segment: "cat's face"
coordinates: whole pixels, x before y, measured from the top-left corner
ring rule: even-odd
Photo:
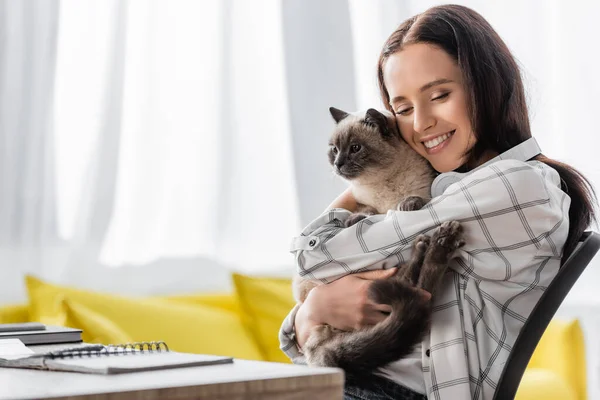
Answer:
[[[330,111],[337,124],[330,138],[328,156],[330,164],[336,174],[347,180],[354,180],[358,178],[364,178],[374,175],[391,163],[400,155],[398,148],[404,143],[395,127],[395,122],[392,115],[386,115],[374,109],[370,109],[365,113],[354,115],[331,107]],[[408,144],[403,145],[408,148]]]

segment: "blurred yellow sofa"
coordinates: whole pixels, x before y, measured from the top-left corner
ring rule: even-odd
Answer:
[[[290,362],[279,349],[277,334],[282,320],[293,305],[290,282],[286,279],[260,278],[232,274],[234,292],[175,296],[133,297],[112,295],[51,284],[31,276],[26,277],[28,304],[0,307],[0,323],[38,321],[48,324],[70,326],[82,329],[85,342],[111,344],[138,341],[164,340],[172,350],[187,352],[226,355],[244,359],[278,362]],[[564,321],[554,319],[538,346],[527,368],[516,397],[517,400],[541,399],[586,400],[586,370],[584,341],[581,327],[577,321]]]

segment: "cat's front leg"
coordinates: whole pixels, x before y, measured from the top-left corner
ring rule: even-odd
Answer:
[[[399,272],[401,279],[407,282],[411,285],[416,286],[420,275],[427,250],[429,248],[431,239],[425,235],[419,235],[413,242],[412,254],[410,259],[406,264],[402,266]]]
[[[463,229],[460,223],[456,221],[448,221],[441,224],[433,233],[429,247],[425,255],[425,257],[417,285],[417,287],[424,289],[433,295],[439,286],[446,271],[452,255],[457,249],[464,245],[463,234]]]
[[[345,227],[349,227],[354,225],[360,221],[370,216],[378,213],[378,211],[373,207],[368,206],[360,205],[357,212],[353,213],[346,219],[345,223]]]
[[[428,200],[419,196],[408,196],[398,203],[397,210],[402,211],[414,211],[419,210],[426,204]]]

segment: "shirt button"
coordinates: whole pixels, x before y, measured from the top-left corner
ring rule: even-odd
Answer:
[[[430,349],[427,349],[426,352],[426,356],[429,357],[430,357]]]
[[[313,247],[314,245],[315,247],[316,242],[315,238],[314,240],[313,238],[311,241],[310,239],[309,246]]]

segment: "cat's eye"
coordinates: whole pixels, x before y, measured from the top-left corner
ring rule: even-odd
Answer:
[[[360,151],[361,147],[360,145],[356,144],[350,147],[351,152],[354,153],[358,153],[356,152]]]
[[[336,146],[331,146],[331,150],[334,155],[336,155],[338,152],[338,150]]]

